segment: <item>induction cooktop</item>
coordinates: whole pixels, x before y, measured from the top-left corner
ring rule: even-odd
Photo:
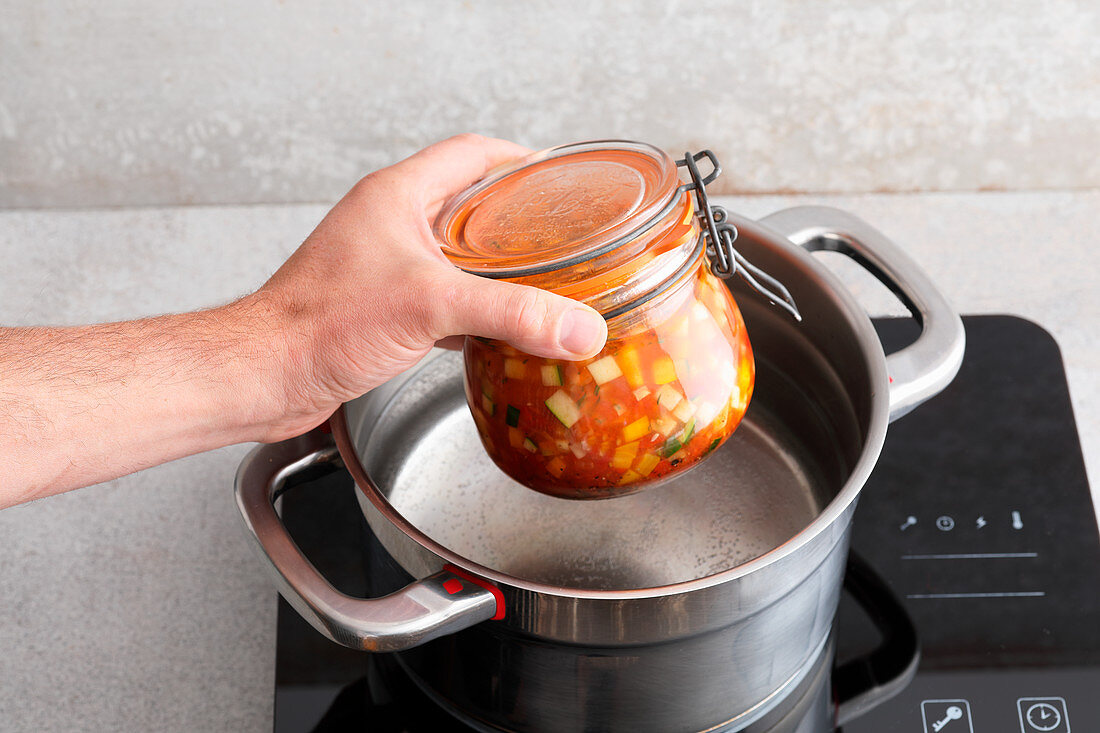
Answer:
[[[967,350],[959,376],[942,394],[891,425],[881,459],[862,494],[853,526],[852,548],[883,578],[915,623],[920,648],[920,665],[910,683],[896,696],[843,726],[843,733],[1093,733],[1100,730],[1100,541],[1059,350],[1053,338],[1038,325],[1009,316],[966,316]],[[280,598],[276,654],[275,731],[279,733],[354,731],[405,733],[469,730],[429,702],[411,683],[403,683],[390,656],[353,652],[323,639]],[[283,498],[283,520],[308,557],[344,593],[366,596],[365,548],[373,546],[345,472],[313,480],[309,491],[288,490]],[[843,596],[836,626],[837,665],[866,654],[882,641],[855,601]],[[889,352],[916,337],[916,325],[909,319],[882,319],[875,324]]]

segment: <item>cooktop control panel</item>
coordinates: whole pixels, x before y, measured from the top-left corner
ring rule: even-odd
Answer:
[[[853,546],[888,582],[916,623],[922,654],[918,675],[900,695],[844,727],[844,733],[1090,733],[1100,728],[1100,541],[1059,351],[1049,334],[1028,321],[1007,317],[966,317],[967,353],[959,376],[943,394],[891,425],[884,452],[859,502],[853,532]],[[842,660],[876,645],[854,603],[842,603],[839,639]],[[877,325],[886,344],[897,347],[916,334],[909,321],[885,321]]]

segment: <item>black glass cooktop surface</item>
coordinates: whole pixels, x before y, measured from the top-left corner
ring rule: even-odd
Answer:
[[[891,425],[882,457],[860,498],[851,545],[891,587],[915,622],[922,659],[915,678],[900,694],[844,726],[844,733],[1093,733],[1100,730],[1100,541],[1059,351],[1051,336],[1032,323],[1008,316],[966,316],[967,352],[960,374],[945,392]],[[401,676],[389,656],[351,652],[322,638],[279,599],[274,730],[278,733],[357,731],[408,733],[468,730],[435,707]],[[287,491],[282,510],[288,528],[314,563],[346,594],[366,595],[363,548],[371,545],[346,473],[313,480],[308,491]],[[839,662],[866,653],[878,643],[877,633],[853,601],[843,598],[837,624]],[[915,337],[915,325],[909,320],[885,320],[875,324],[888,347],[898,347]]]

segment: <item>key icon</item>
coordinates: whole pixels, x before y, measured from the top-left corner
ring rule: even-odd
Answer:
[[[921,716],[924,733],[970,733],[974,733],[969,702],[961,698],[954,699],[935,699],[921,701]]]
[[[946,709],[944,718],[938,721],[933,724],[933,729],[935,733],[939,733],[950,721],[961,719],[963,715],[962,709],[957,706],[951,706]]]

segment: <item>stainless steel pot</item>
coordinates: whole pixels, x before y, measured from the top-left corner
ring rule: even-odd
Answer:
[[[961,320],[916,265],[883,235],[849,214],[829,208],[803,207],[775,213],[758,223],[734,217],[741,253],[789,287],[805,317],[800,325],[733,283],[759,364],[754,400],[738,433],[703,464],[665,487],[605,502],[571,502],[528,491],[504,476],[482,451],[462,393],[460,359],[455,354],[434,354],[416,367],[340,409],[331,421],[334,441],[319,432],[255,450],[242,464],[236,485],[239,508],[284,597],[320,632],[345,646],[372,651],[397,651],[409,674],[442,704],[482,730],[583,731],[690,731],[742,729],[761,719],[806,678],[825,647],[835,614],[856,500],[878,457],[889,422],[938,392],[955,376],[965,345]],[[342,460],[356,481],[360,503],[372,530],[395,563],[389,573],[416,579],[387,597],[352,599],[333,589],[295,547],[273,505],[288,477],[309,467]],[[922,326],[916,342],[886,357],[867,316],[843,286],[809,254],[820,249],[847,253],[896,293]]]

